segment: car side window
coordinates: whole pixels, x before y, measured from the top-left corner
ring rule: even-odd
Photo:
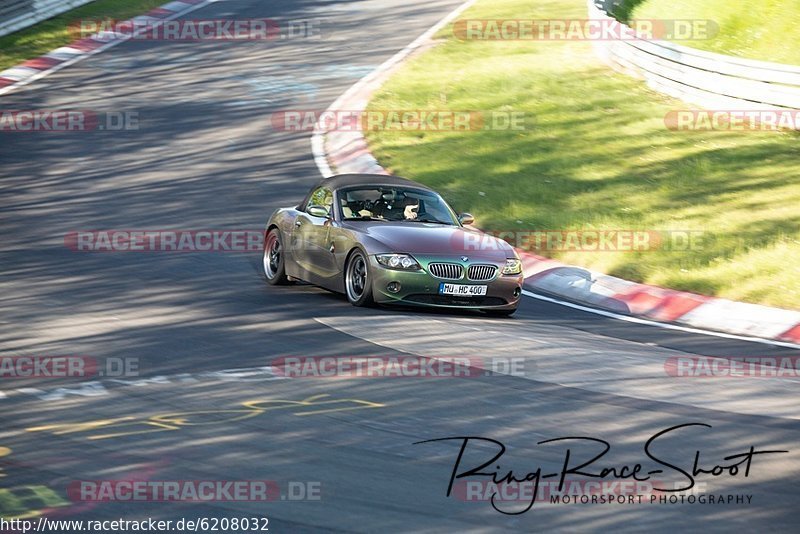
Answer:
[[[306,213],[311,206],[317,206],[324,207],[327,211],[329,216],[331,214],[331,210],[333,203],[333,195],[330,189],[324,187],[320,187],[313,191],[305,208]]]

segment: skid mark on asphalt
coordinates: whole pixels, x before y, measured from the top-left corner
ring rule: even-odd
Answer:
[[[612,395],[736,413],[794,419],[800,419],[793,395],[800,383],[799,378],[694,378],[669,376],[665,366],[669,358],[688,354],[678,351],[657,347],[651,347],[595,335],[559,337],[559,332],[568,330],[551,327],[545,331],[534,323],[515,321],[506,325],[493,324],[491,330],[475,328],[472,320],[442,320],[427,316],[372,316],[314,318],[319,323],[368,342],[394,350],[431,358],[450,358],[457,356],[486,359],[515,357],[536,363],[525,368],[533,371],[513,375],[526,379]],[[522,327],[548,344],[534,343],[518,335]]]

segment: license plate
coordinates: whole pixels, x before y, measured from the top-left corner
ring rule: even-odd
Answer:
[[[481,296],[486,295],[487,289],[487,285],[470,285],[458,284],[440,283],[439,294],[461,296]]]

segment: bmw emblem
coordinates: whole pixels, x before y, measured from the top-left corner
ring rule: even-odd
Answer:
[[[462,256],[461,259],[462,262],[466,262],[470,259],[468,257],[464,256]]]

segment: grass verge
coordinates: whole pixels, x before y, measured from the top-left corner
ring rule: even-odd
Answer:
[[[439,33],[441,44],[404,65],[371,101],[370,110],[400,109],[524,111],[526,130],[485,130],[434,132],[376,130],[368,132],[368,142],[379,161],[393,172],[434,186],[460,210],[475,213],[479,226],[489,230],[549,230],[628,229],[702,231],[700,244],[687,251],[656,250],[632,252],[550,252],[544,254],[578,265],[636,281],[773,306],[800,309],[800,137],[795,133],[699,131],[672,131],[665,128],[664,117],[669,111],[689,106],[649,90],[644,83],[609,70],[593,53],[591,43],[574,41],[465,41],[454,38],[451,29]],[[526,0],[482,0],[460,18],[585,19],[587,6],[580,0],[545,0],[532,4]]]
[[[166,3],[166,0],[98,0],[36,24],[30,27],[5,36],[0,37],[0,71],[14,66],[26,60],[38,57],[54,49],[68,44],[76,39],[75,33],[70,31],[70,25],[85,19],[102,19],[125,20],[141,14]]]
[[[711,39],[683,41],[679,44],[708,51],[759,60],[800,65],[800,49],[797,45],[800,40],[800,3],[796,0],[764,0],[755,3],[749,0],[641,0],[635,1],[629,17],[641,19],[701,19],[714,21],[719,26],[719,33]]]

